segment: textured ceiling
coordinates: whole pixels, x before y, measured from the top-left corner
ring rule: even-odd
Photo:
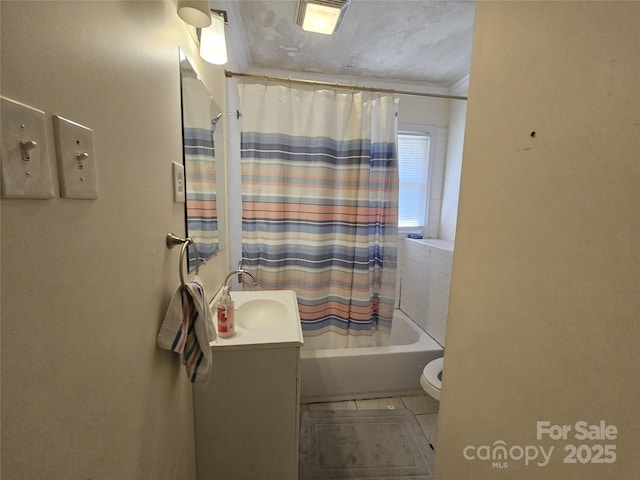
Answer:
[[[475,2],[454,0],[353,0],[339,31],[331,36],[306,32],[295,24],[296,0],[239,0],[234,2],[234,10],[241,20],[236,27],[245,40],[246,62],[249,69],[277,69],[295,72],[310,72],[341,76],[355,76],[360,78],[423,83],[447,87],[469,74],[475,7]]]

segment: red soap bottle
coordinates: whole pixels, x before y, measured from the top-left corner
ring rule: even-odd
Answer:
[[[225,286],[220,299],[217,304],[217,335],[224,338],[233,336],[235,333],[234,310],[234,303],[229,294],[227,285]]]

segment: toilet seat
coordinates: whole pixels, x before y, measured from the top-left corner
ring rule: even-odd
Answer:
[[[440,400],[441,382],[441,374],[443,367],[444,358],[440,357],[428,363],[425,367],[421,376],[420,381],[422,388],[431,396],[436,400]]]

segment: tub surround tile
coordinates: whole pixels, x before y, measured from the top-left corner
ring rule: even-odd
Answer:
[[[402,243],[400,262],[401,280],[400,285],[400,308],[441,345],[445,344],[446,327],[453,255],[449,241],[435,241],[433,245],[417,240],[405,239]]]

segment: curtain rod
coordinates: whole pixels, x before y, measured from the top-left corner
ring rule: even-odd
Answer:
[[[225,76],[228,78],[235,77],[250,78],[254,79],[293,83],[345,89],[352,89],[370,92],[394,94],[399,95],[420,96],[460,100],[467,100],[467,96],[459,96],[443,94],[398,90],[361,86],[353,84],[342,84],[337,82],[333,83],[329,82],[300,79],[296,79],[288,77],[282,77],[242,73],[232,72],[225,69]]]

